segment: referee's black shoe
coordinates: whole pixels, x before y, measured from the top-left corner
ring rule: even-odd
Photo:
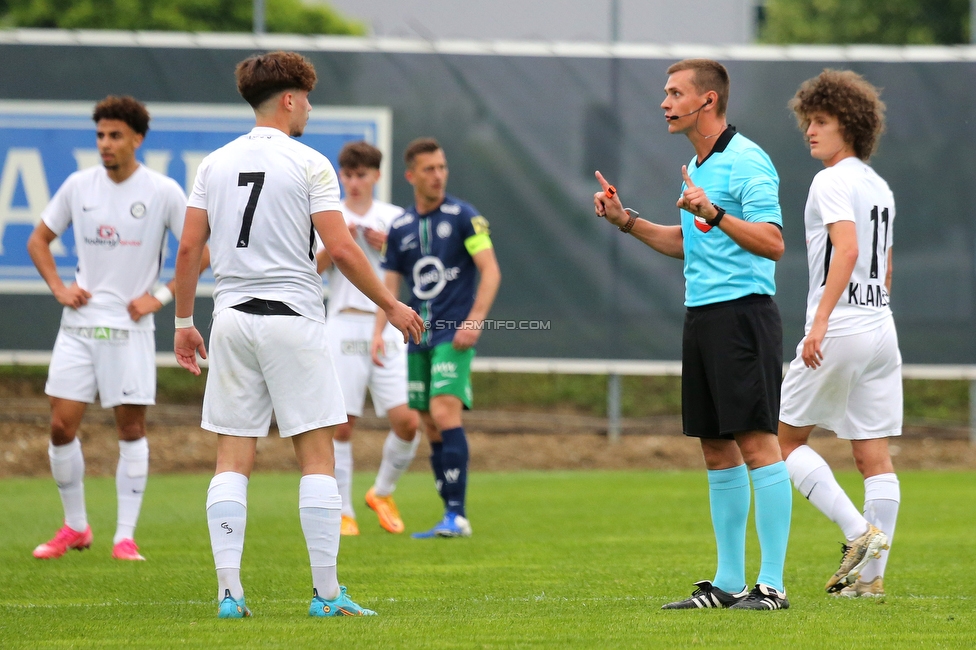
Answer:
[[[766,610],[789,609],[789,602],[785,593],[765,585],[757,584],[749,593],[745,598],[730,606],[730,609]]]
[[[665,604],[661,609],[692,609],[715,608],[730,608],[751,594],[746,590],[736,594],[731,594],[713,586],[711,582],[706,580],[695,583],[696,589],[690,598]]]

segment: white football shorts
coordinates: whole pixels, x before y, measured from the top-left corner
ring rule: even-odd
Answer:
[[[324,324],[301,316],[273,316],[249,314],[227,307],[214,315],[210,338],[209,367],[202,414],[202,428],[222,434],[246,437],[267,437],[273,409],[281,437],[288,437],[319,428],[336,425],[346,421],[344,402],[334,367],[325,343]]]
[[[112,408],[119,405],[155,405],[156,379],[154,331],[148,330],[123,330],[101,327],[63,328],[59,332],[53,349],[45,391],[48,396],[92,404],[98,394],[102,408]]]
[[[375,322],[375,316],[364,314],[337,313],[328,317],[326,325],[327,342],[338,376],[348,415],[362,417],[367,386],[377,415],[382,418],[389,409],[407,403],[407,347],[400,332],[388,322],[384,331],[385,353],[382,367],[373,364],[369,353]]]
[[[832,431],[841,439],[854,440],[874,439],[901,435],[903,420],[902,363],[894,321],[889,318],[878,327],[867,332],[843,336],[825,338],[822,344],[823,364],[815,370],[805,367],[801,357],[803,341],[798,344],[796,357],[791,363],[782,386],[780,421],[795,427],[816,425]]]

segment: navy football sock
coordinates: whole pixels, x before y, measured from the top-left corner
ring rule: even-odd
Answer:
[[[444,500],[446,506],[446,500],[444,494],[444,487],[445,481],[442,458],[443,450],[443,443],[439,442],[431,442],[431,448],[430,463],[435,479],[435,487],[440,497]]]
[[[443,448],[441,456],[444,480],[442,494],[449,512],[465,517],[465,498],[467,478],[467,469],[469,454],[465,433],[462,426],[452,429],[441,431]]]

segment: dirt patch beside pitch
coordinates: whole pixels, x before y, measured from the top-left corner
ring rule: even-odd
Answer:
[[[472,412],[466,416],[472,471],[611,469],[699,469],[703,467],[698,441],[681,436],[680,417],[667,417],[623,420],[623,435],[617,445],[608,442],[605,419],[556,413]],[[216,436],[199,428],[200,406],[161,405],[149,408],[148,425],[152,473],[212,472],[216,450]],[[49,421],[47,400],[40,397],[0,397],[0,477],[51,475],[47,454]],[[890,442],[896,469],[976,469],[976,446],[969,445],[966,427],[913,425],[905,427],[905,435]],[[114,475],[119,451],[111,411],[91,406],[80,431],[88,475]],[[386,430],[384,420],[364,416],[353,440],[355,469],[374,472],[379,466]],[[269,438],[259,440],[256,470],[297,470],[291,442],[279,439],[274,430]],[[838,440],[829,432],[817,431],[810,444],[836,469],[854,469],[849,443]],[[429,472],[427,445],[423,442],[411,470]]]

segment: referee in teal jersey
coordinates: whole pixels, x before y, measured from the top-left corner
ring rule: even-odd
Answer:
[[[669,132],[685,134],[697,154],[682,170],[681,225],[666,226],[653,223],[624,208],[615,189],[596,171],[602,190],[593,196],[597,214],[662,254],[684,260],[687,308],[682,345],[682,405],[684,434],[700,439],[708,476],[711,515],[717,546],[718,564],[714,579],[699,581],[691,597],[664,605],[665,609],[731,608],[736,609],[788,609],[783,576],[792,505],[791,483],[776,440],[782,373],[782,325],[773,299],[775,262],[784,252],[777,172],[765,152],[726,122],[729,89],[729,73],[719,62],[694,58],[671,65],[662,105]],[[755,497],[755,521],[761,549],[761,570],[752,590],[745,579],[745,537],[751,498],[750,479]]]

